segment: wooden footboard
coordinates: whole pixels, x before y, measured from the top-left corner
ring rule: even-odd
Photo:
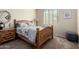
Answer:
[[[53,39],[53,26],[50,26],[43,29],[44,30],[39,31],[39,29],[37,29],[37,33],[35,46],[37,47],[35,48],[38,48],[44,43],[48,40],[51,39]]]

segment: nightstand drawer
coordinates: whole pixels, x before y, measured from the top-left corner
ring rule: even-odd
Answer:
[[[1,30],[0,33],[0,43],[1,43],[11,40],[15,39],[16,31],[15,29],[10,29],[8,30]]]

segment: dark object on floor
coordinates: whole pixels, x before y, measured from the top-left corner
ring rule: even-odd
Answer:
[[[75,33],[71,32],[67,32],[66,35],[66,37],[69,41],[78,43],[78,35]]]

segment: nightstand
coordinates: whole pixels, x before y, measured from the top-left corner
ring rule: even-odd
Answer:
[[[10,40],[14,40],[16,35],[16,29],[12,28],[12,29],[0,30],[0,44]]]

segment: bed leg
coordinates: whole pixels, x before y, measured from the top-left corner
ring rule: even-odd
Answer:
[[[53,25],[51,26],[52,30],[52,40],[53,38]]]
[[[36,46],[36,49],[40,49],[40,46]]]
[[[39,28],[37,28],[36,40],[36,46],[35,46],[38,50],[40,48],[39,41]]]

